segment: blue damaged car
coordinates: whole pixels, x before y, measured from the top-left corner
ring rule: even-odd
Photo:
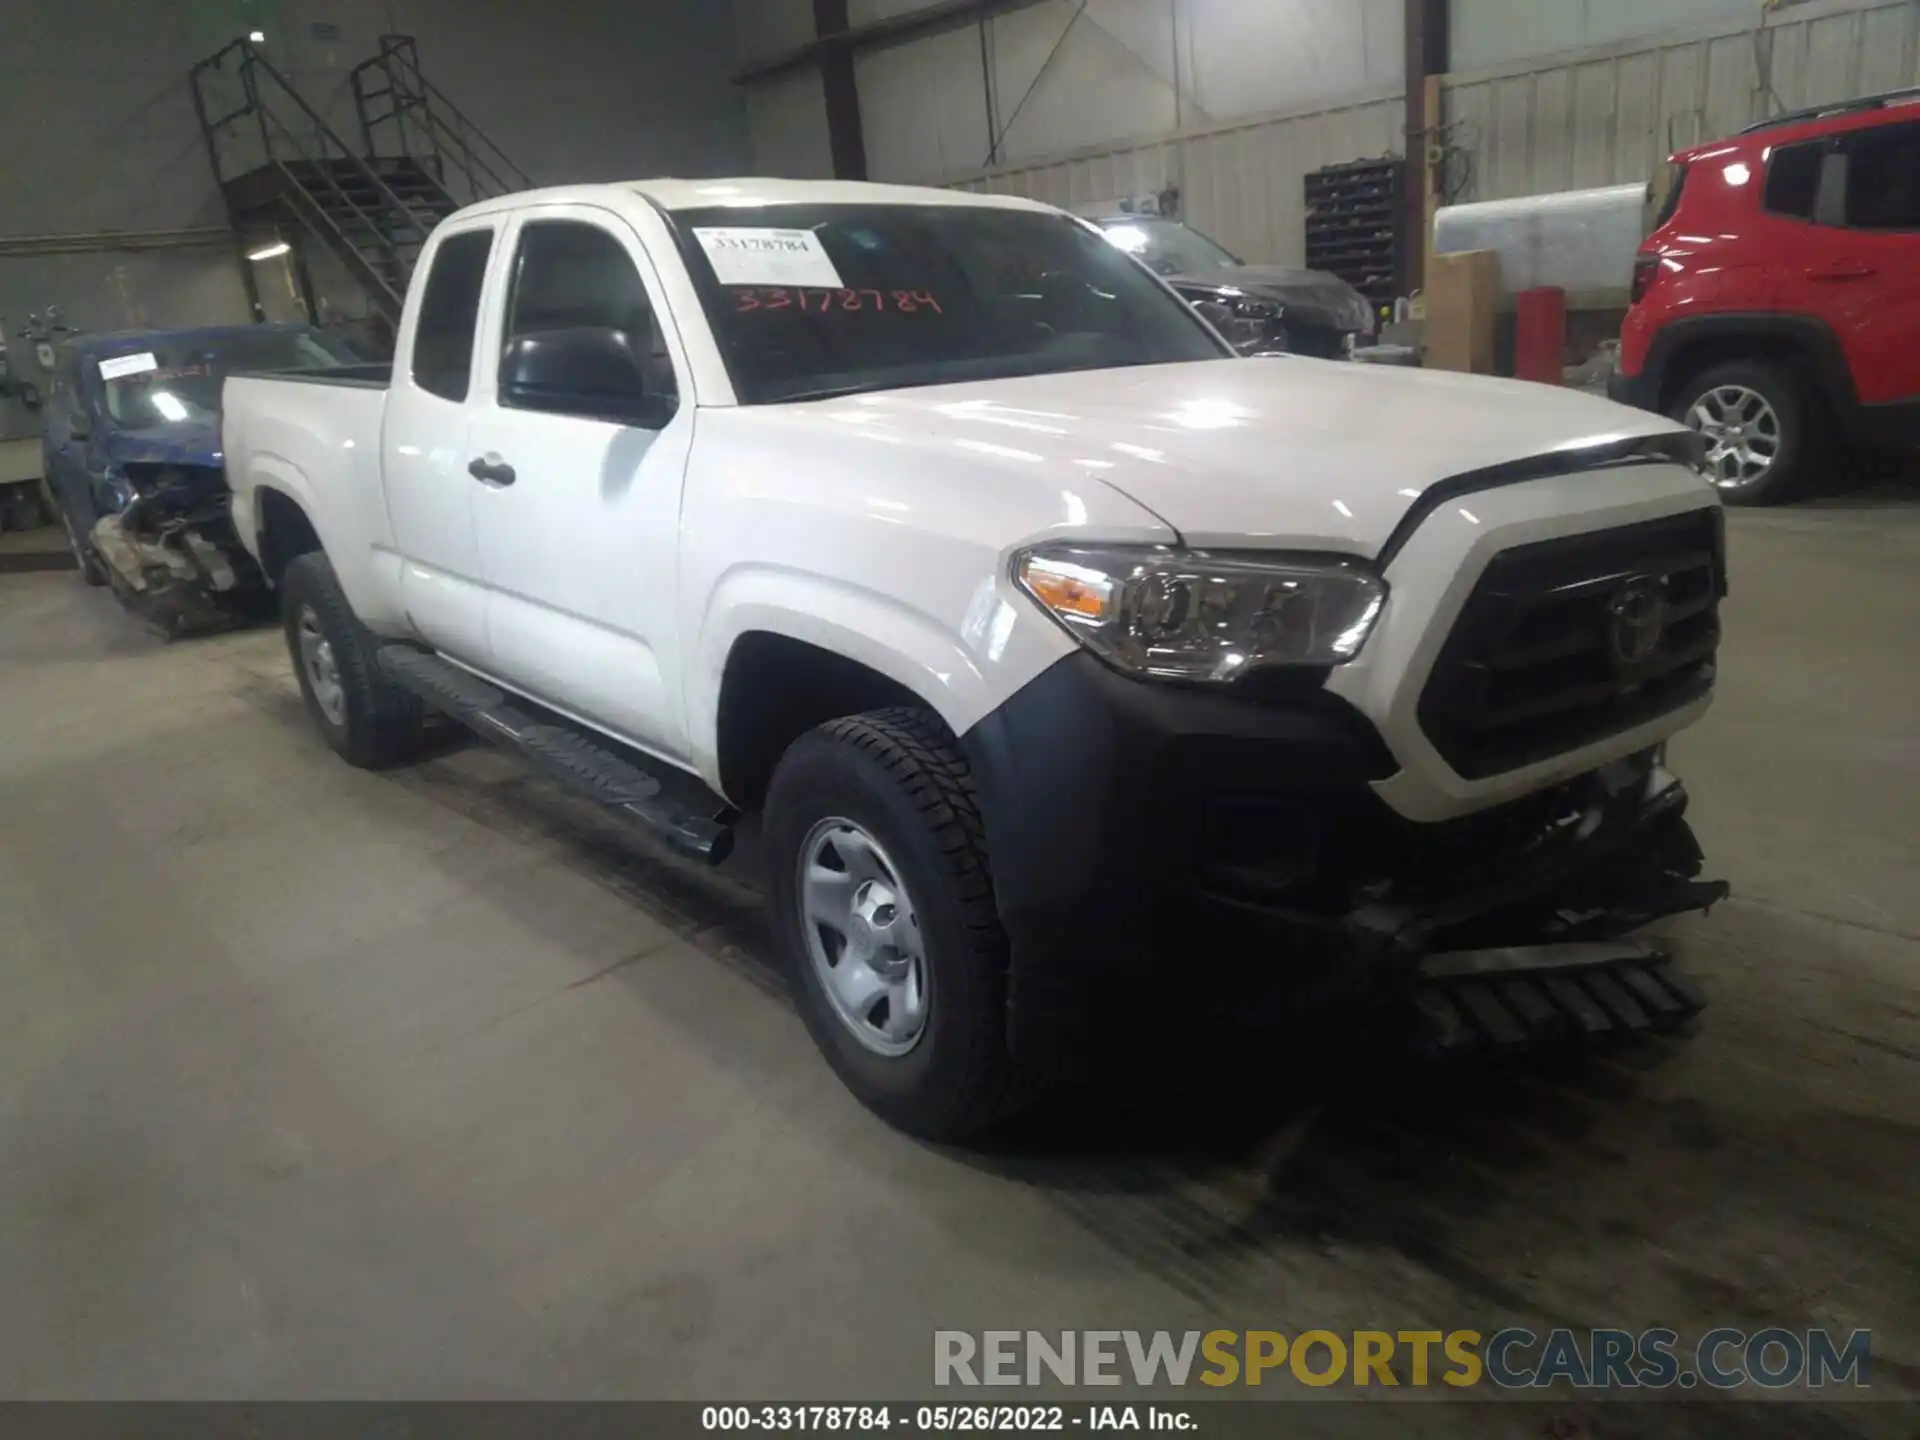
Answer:
[[[308,326],[249,325],[80,335],[61,344],[45,421],[43,471],[66,528],[70,545],[87,583],[109,586],[125,605],[171,635],[243,620],[267,607],[267,588],[232,528],[220,436],[220,391],[229,373],[329,369],[359,363],[342,341]]]

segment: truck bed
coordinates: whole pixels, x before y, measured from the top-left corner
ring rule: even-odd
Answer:
[[[313,523],[339,538],[330,555],[350,595],[376,594],[363,575],[377,555],[391,550],[380,466],[381,439],[391,366],[367,365],[320,371],[231,374],[223,390],[223,443],[235,525],[243,545],[260,560],[260,538],[265,516],[258,493],[263,487],[278,491]]]

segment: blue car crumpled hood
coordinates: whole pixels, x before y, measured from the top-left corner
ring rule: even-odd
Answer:
[[[137,430],[111,432],[102,438],[106,457],[120,463],[161,464],[220,469],[224,461],[218,423],[189,421]]]

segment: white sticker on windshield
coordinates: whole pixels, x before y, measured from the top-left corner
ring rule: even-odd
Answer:
[[[840,275],[814,231],[749,227],[695,227],[693,232],[722,285],[778,286],[844,289]]]
[[[104,359],[97,364],[102,380],[111,380],[151,372],[158,368],[156,358],[151,351]]]

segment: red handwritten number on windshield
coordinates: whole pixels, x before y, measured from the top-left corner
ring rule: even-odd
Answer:
[[[814,291],[818,301],[810,303],[808,290],[765,287],[739,287],[736,297],[736,313],[744,314],[762,310],[797,308],[804,312],[823,313],[834,311],[860,313],[892,309],[901,313],[915,313],[925,308],[942,315],[942,307],[933,292],[922,290],[839,289]]]

